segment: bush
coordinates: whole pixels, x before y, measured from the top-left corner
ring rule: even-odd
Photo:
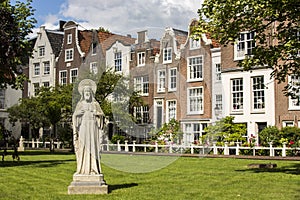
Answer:
[[[279,144],[280,136],[280,132],[278,128],[274,126],[269,126],[265,128],[259,133],[259,141],[260,145],[265,146],[269,146],[269,142],[271,142],[272,141],[275,146],[278,146]]]
[[[117,144],[117,141],[120,140],[120,143],[123,144],[125,143],[125,136],[117,135],[113,135],[111,141],[111,143],[116,144]]]

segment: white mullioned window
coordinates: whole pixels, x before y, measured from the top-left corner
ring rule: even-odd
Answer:
[[[90,73],[95,74],[99,73],[98,72],[98,66],[97,62],[94,62],[90,63]]]
[[[231,88],[232,102],[232,106],[231,106],[233,111],[239,111],[243,110],[243,80],[242,78],[238,78],[236,79],[232,79],[231,82]]]
[[[157,92],[165,92],[166,76],[166,70],[158,70],[157,73]]]
[[[168,122],[172,119],[176,119],[176,115],[177,109],[176,100],[168,100],[167,103],[167,117],[166,121]]]
[[[44,75],[49,75],[50,73],[50,62],[48,61],[43,63],[44,67]]]
[[[149,122],[149,107],[147,106],[140,106],[138,107],[134,107],[134,115],[137,121],[137,124],[145,124]]]
[[[196,57],[192,57],[188,58],[188,81],[201,81],[203,78],[203,56],[198,56]]]
[[[65,62],[72,61],[73,59],[73,48],[69,49],[66,49],[65,52]]]
[[[40,75],[40,64],[38,63],[34,63],[34,75],[36,76]]]
[[[200,41],[201,43],[200,39],[198,40],[190,38],[190,49],[197,49],[201,47],[200,45],[201,45]]]
[[[203,87],[199,87],[195,88],[188,88],[188,105],[187,103],[188,109],[188,114],[203,114],[204,109],[203,92]]]
[[[140,93],[140,95],[145,96],[149,95],[149,77],[147,76],[141,76],[139,77],[135,77],[134,80],[134,85],[135,91]]]
[[[115,70],[117,72],[122,71],[122,52],[116,52],[114,55]]]
[[[67,83],[67,71],[65,70],[61,71],[59,73],[59,83],[62,85],[66,85]]]
[[[287,78],[289,79],[289,83],[290,87],[289,92],[292,94],[290,95],[289,96],[289,109],[296,110],[300,110],[300,76],[296,75],[291,75]]]
[[[163,51],[163,63],[171,63],[172,61],[172,47],[167,47],[169,48],[164,48]]]
[[[39,48],[38,46],[39,52],[39,57],[45,56],[45,46],[40,46]]]
[[[71,69],[70,72],[70,82],[72,83],[76,82],[76,80],[78,76],[78,70],[76,67],[75,69]]]
[[[265,89],[264,82],[264,76],[255,76],[257,77],[252,77],[252,97],[253,103],[252,105],[254,110],[264,109],[265,107],[265,94],[264,87]]]
[[[169,70],[169,79],[168,84],[169,82],[168,87],[168,91],[176,91],[177,87],[177,70],[176,68],[172,68],[170,69]]]
[[[216,77],[216,81],[221,81],[221,65],[222,64],[219,63],[215,64],[215,71]]]
[[[72,34],[68,34],[67,37],[67,44],[72,44]]]
[[[145,52],[140,52],[138,53],[137,54],[137,62],[138,66],[144,66],[145,64]]]
[[[243,59],[248,55],[252,55],[252,52],[256,45],[255,42],[254,38],[255,36],[255,32],[251,31],[253,32],[246,32],[240,33],[239,37],[236,44],[235,43],[234,50],[234,56],[235,60]]]

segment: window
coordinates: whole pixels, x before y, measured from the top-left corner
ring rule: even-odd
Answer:
[[[90,63],[90,73],[95,74],[99,73],[98,72],[98,67],[97,62],[94,62]]]
[[[46,87],[50,87],[50,83],[48,82],[43,82],[43,86]]]
[[[190,38],[190,49],[195,49],[200,48],[200,39],[198,40]]]
[[[49,75],[50,73],[50,62],[48,61],[43,63],[44,67],[44,75]]]
[[[134,115],[137,121],[137,124],[144,124],[149,122],[149,107],[147,106],[141,106],[139,107],[134,107]]]
[[[36,76],[40,75],[40,64],[38,63],[34,63],[34,75]]]
[[[177,69],[175,68],[173,68],[169,70],[169,85],[168,90],[171,91],[176,91],[177,83]]]
[[[68,34],[67,37],[67,44],[72,44],[72,34]]]
[[[215,108],[219,110],[222,110],[222,95],[221,94],[217,94],[216,97]]]
[[[139,92],[141,94],[139,95],[147,96],[149,93],[149,77],[147,76],[141,76],[143,77],[138,77],[134,78],[134,85],[135,91]]]
[[[165,81],[166,71],[164,70],[158,70],[157,83],[157,92],[165,92]]]
[[[293,127],[294,125],[294,121],[283,121],[282,123],[283,127]]]
[[[92,55],[95,55],[97,53],[97,49],[96,46],[97,48],[97,43],[95,42],[93,42],[92,45]]]
[[[76,82],[76,81],[78,74],[78,69],[77,68],[75,69],[71,69],[70,72],[70,82],[72,83]]]
[[[66,49],[65,52],[65,61],[67,62],[68,61],[72,61],[73,59],[73,49]]]
[[[255,47],[255,39],[254,41],[255,32],[247,32],[243,33],[240,33],[240,35],[238,39],[237,43],[235,46],[235,52],[234,50],[235,55],[235,59],[244,59],[246,55],[252,55],[252,51]]]
[[[200,123],[194,122],[196,123],[189,123],[185,124],[185,139],[187,143],[202,144],[202,137],[205,133],[204,130],[207,126],[207,123]]]
[[[145,65],[145,52],[140,52],[137,54],[138,60],[137,59],[138,66],[142,66]]]
[[[291,75],[290,77],[289,75],[289,82],[290,88],[289,93],[290,91],[291,95],[289,95],[289,109],[300,109],[300,76],[295,75]]]
[[[233,79],[231,80],[232,88],[231,86],[232,103],[232,107],[233,111],[238,111],[243,109],[243,79],[241,78],[237,78],[239,79]]]
[[[265,107],[265,100],[264,83],[264,77],[262,76],[258,76],[256,77],[252,77],[252,84],[253,108],[255,110],[260,109],[264,109]]]
[[[62,85],[66,85],[67,83],[67,71],[60,71],[59,76],[59,83]]]
[[[201,87],[197,88],[189,88],[188,91],[188,114],[203,114],[203,88]]]
[[[45,56],[45,46],[40,46],[39,48],[38,46],[39,53],[39,57],[41,57]]]
[[[216,81],[221,81],[221,64],[219,63],[217,64],[215,64],[215,69],[216,77]]]
[[[163,63],[171,63],[172,61],[172,47],[167,47],[169,48],[164,48],[163,51]]]
[[[120,52],[118,52],[114,54],[115,71],[118,72],[118,71],[122,71],[122,53]]]
[[[0,89],[0,109],[5,109],[5,89]]]
[[[39,83],[33,83],[34,96],[37,96],[39,91]]]
[[[199,57],[193,57],[188,59],[188,80],[191,81],[197,81],[202,80],[203,76],[203,57],[201,56]]]
[[[174,100],[169,100],[171,101],[167,101],[167,117],[166,121],[168,122],[172,119],[176,119],[176,101]]]

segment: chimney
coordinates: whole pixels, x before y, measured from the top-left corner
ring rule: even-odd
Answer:
[[[148,41],[147,32],[147,30],[142,31],[138,32],[138,44],[144,43]]]
[[[63,31],[63,26],[65,25],[66,21],[60,20],[59,23],[59,31]]]

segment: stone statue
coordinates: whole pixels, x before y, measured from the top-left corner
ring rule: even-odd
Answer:
[[[81,96],[80,100],[77,104],[73,116],[73,125],[74,143],[77,165],[77,170],[73,177],[73,181],[69,187],[69,194],[95,193],[93,194],[102,193],[107,193],[107,186],[105,183],[101,169],[100,162],[100,150],[104,135],[104,128],[105,116],[99,104],[95,99],[94,95],[96,91],[96,83],[89,79],[84,79],[79,83],[78,90]]]

